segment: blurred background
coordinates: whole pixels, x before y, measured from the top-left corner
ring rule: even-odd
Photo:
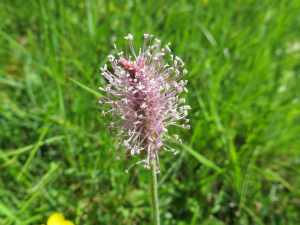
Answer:
[[[124,170],[140,159],[127,157],[117,162],[109,150],[121,151],[116,139],[111,137],[103,127],[106,119],[101,117],[101,109],[97,103],[102,93],[97,88],[106,84],[98,69],[106,63],[108,54],[116,54],[112,44],[116,43],[120,52],[125,50],[125,37],[129,32],[135,37],[133,45],[137,48],[143,45],[143,33],[150,33],[162,41],[162,46],[171,41],[172,53],[182,58],[186,64],[189,93],[181,94],[192,108],[189,112],[191,130],[170,128],[170,134],[178,133],[183,140],[183,145],[172,145],[181,152],[175,156],[166,152],[159,153],[162,171],[158,176],[160,209],[162,224],[246,225],[255,224],[277,225],[282,224],[295,225],[300,223],[300,175],[300,93],[299,89],[300,75],[300,1],[292,0],[231,0],[166,1],[118,0],[71,0],[0,0],[0,224],[12,224],[21,225],[46,223],[47,218],[54,212],[59,212],[76,224],[92,225],[99,224],[151,224],[151,203],[149,183],[149,172],[140,165],[134,166],[127,175]]]

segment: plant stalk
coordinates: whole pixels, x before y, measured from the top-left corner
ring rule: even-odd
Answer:
[[[159,212],[159,205],[158,200],[157,185],[156,168],[156,162],[154,158],[151,158],[150,161],[150,177],[151,191],[152,201],[153,213],[154,225],[160,225]]]

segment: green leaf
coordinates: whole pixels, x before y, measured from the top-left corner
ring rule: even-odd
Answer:
[[[195,150],[184,144],[181,144],[183,147],[185,149],[192,155],[201,163],[205,166],[213,169],[217,171],[220,170],[222,169],[219,167],[214,163],[205,157],[203,156],[199,153],[195,151]]]
[[[72,82],[76,84],[87,91],[99,97],[102,97],[102,95],[94,90],[90,88],[75,80],[69,77],[67,78],[72,81]]]

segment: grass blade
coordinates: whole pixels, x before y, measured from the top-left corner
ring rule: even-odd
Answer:
[[[77,85],[89,92],[99,97],[102,97],[102,95],[94,90],[90,88],[75,80],[69,77],[67,78]]]
[[[48,130],[50,125],[46,125],[46,126],[42,128],[42,131],[38,140],[30,154],[26,162],[21,170],[21,171],[18,176],[17,180],[19,180],[24,172],[27,168],[29,164],[33,158],[35,154],[38,149],[38,148],[41,144],[41,143],[45,136]]]
[[[205,166],[215,170],[217,171],[222,169],[219,167],[211,161],[197,152],[195,150],[184,144],[181,144],[183,147],[185,149],[192,155],[201,163]]]

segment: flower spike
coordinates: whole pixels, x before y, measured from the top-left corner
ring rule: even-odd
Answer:
[[[103,101],[99,101],[100,106],[108,104],[111,109],[102,111],[103,118],[106,114],[111,113],[110,120],[112,121],[105,125],[109,130],[109,134],[118,136],[119,144],[124,146],[123,156],[133,156],[140,154],[147,155],[146,159],[144,159],[134,164],[144,163],[145,168],[150,168],[150,159],[155,159],[158,164],[158,172],[160,172],[159,160],[158,155],[159,150],[174,152],[174,149],[165,144],[167,142],[182,143],[178,135],[165,139],[162,134],[168,132],[167,128],[171,125],[179,126],[183,128],[190,129],[190,125],[179,125],[175,121],[182,120],[186,123],[190,120],[186,119],[188,110],[192,108],[188,105],[178,106],[185,103],[185,99],[177,96],[182,92],[188,92],[185,86],[188,81],[178,81],[187,74],[188,70],[179,71],[184,66],[184,62],[177,56],[173,60],[173,55],[169,55],[170,67],[164,60],[167,54],[171,53],[170,43],[158,53],[156,52],[161,41],[155,38],[155,45],[151,45],[151,41],[154,35],[144,34],[144,47],[139,49],[139,54],[136,55],[132,44],[133,36],[130,34],[124,39],[129,42],[130,49],[134,58],[130,56],[125,59],[122,52],[118,54],[119,58],[118,60],[112,55],[107,56],[115,73],[109,72],[106,65],[101,70],[101,75],[105,77],[109,83],[105,89],[101,87],[98,89],[108,94],[108,98],[103,97]],[[123,157],[118,155],[115,159],[119,160]],[[114,46],[117,51],[115,43]]]

